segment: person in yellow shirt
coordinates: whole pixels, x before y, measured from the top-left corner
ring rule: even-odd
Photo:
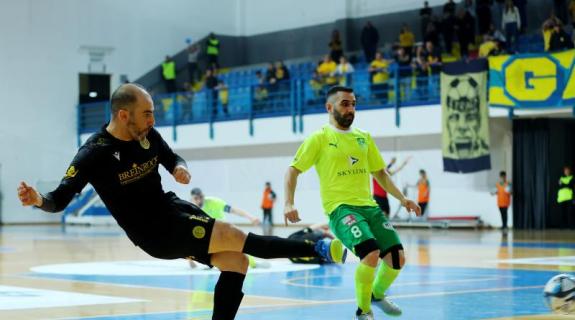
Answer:
[[[486,35],[485,37],[484,35],[484,42],[480,45],[479,50],[479,57],[484,58],[488,57],[489,56],[498,55],[500,51],[500,47],[499,42]]]
[[[399,43],[400,47],[403,47],[406,53],[411,57],[412,55],[413,49],[415,42],[415,37],[408,26],[408,25],[404,24],[400,32],[399,37]]]
[[[330,86],[336,84],[338,80],[335,74],[337,68],[337,64],[333,61],[329,55],[326,55],[323,59],[322,63],[318,66],[317,71],[319,75],[322,79],[324,85]]]
[[[228,106],[229,102],[229,90],[227,86],[224,82],[220,80],[217,87],[216,88],[218,91],[218,97],[222,107],[225,116],[229,116]]]
[[[339,80],[339,85],[346,86],[344,85],[349,85],[351,82],[351,78],[353,71],[354,73],[354,68],[347,60],[345,56],[341,56],[336,70],[336,74]]]
[[[354,320],[373,320],[372,303],[383,310],[386,314],[397,316],[402,313],[401,309],[386,297],[385,292],[395,280],[405,262],[404,250],[397,233],[371,196],[370,184],[371,176],[390,194],[399,200],[406,209],[420,215],[422,210],[414,201],[407,199],[391,180],[377,146],[369,133],[351,126],[355,117],[356,99],[352,89],[348,87],[337,86],[330,89],[327,94],[326,108],[329,114],[329,123],[307,137],[298,150],[285,175],[285,198],[284,221],[293,223],[300,222],[299,213],[294,204],[294,197],[298,176],[314,166],[319,178],[321,198],[324,210],[328,216],[330,228],[336,237],[360,259],[355,275],[356,300],[358,305]],[[382,264],[377,270],[380,259]]]
[[[377,52],[375,59],[371,63],[368,70],[371,75],[372,82],[371,87],[371,91],[373,96],[377,99],[382,99],[382,103],[385,104],[387,103],[388,93],[388,87],[389,73],[388,69],[390,64],[389,61],[385,60],[380,52]]]

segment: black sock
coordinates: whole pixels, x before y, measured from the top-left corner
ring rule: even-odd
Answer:
[[[356,316],[358,316],[364,313],[363,312],[359,307],[358,307],[356,311]]]
[[[243,296],[242,288],[245,277],[245,275],[240,273],[227,271],[222,271],[214,289],[214,303],[212,320],[233,320],[235,317],[241,303]]]
[[[315,245],[314,243],[310,241],[294,240],[281,238],[274,236],[263,236],[249,233],[244,245],[243,252],[244,253],[257,257],[266,259],[275,258],[287,258],[310,257],[317,257],[318,255],[314,249]]]

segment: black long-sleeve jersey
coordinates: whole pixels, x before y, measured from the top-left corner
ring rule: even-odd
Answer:
[[[170,237],[170,227],[179,213],[174,208],[174,201],[178,198],[172,193],[165,193],[162,187],[157,165],[161,164],[171,173],[177,165],[187,166],[185,161],[173,152],[157,131],[153,129],[148,133],[147,138],[141,141],[124,141],[114,138],[104,127],[88,139],[75,156],[59,186],[53,191],[43,196],[42,210],[50,212],[57,212],[63,210],[78,192],[79,194],[88,182],[94,187],[108,209],[133,242],[140,246],[157,242]]]

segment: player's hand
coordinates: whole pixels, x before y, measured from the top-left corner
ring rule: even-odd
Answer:
[[[21,182],[17,189],[18,193],[18,196],[23,206],[32,206],[30,205],[40,206],[44,203],[41,196],[33,187],[29,186],[24,182]]]
[[[250,220],[253,226],[254,225],[260,225],[261,222],[259,218],[255,217],[251,217],[253,218],[250,218]]]
[[[187,184],[191,181],[191,176],[189,172],[186,167],[179,165],[177,166],[176,166],[172,174],[177,182],[183,184]]]
[[[402,206],[404,206],[406,208],[408,212],[415,212],[416,214],[416,216],[421,216],[421,209],[419,205],[413,201],[409,199],[404,199],[404,201],[402,201]]]
[[[286,205],[284,211],[284,221],[286,226],[288,225],[288,221],[292,223],[296,223],[300,221],[298,210],[292,205]]]

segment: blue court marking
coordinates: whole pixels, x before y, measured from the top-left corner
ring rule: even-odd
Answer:
[[[468,318],[479,319],[548,313],[542,297],[542,288],[546,281],[559,272],[520,270],[439,267],[407,266],[387,293],[405,310],[402,319],[457,319]],[[265,295],[269,298],[286,298],[303,300],[288,306],[242,308],[241,313],[237,318],[241,320],[266,319],[288,320],[299,319],[314,319],[321,317],[327,319],[346,319],[351,318],[356,307],[354,300],[354,276],[356,264],[347,264],[343,266],[324,266],[315,270],[280,273],[258,274],[248,275],[244,287],[246,295]],[[136,277],[55,275],[31,273],[27,275],[34,277],[70,280],[173,289],[212,291],[218,276],[134,276]],[[140,319],[149,320],[204,318],[209,320],[209,312],[179,312],[162,314],[101,317],[92,319]],[[381,318],[383,313],[376,311],[376,317]]]
[[[527,242],[515,242],[511,243],[502,243],[502,246],[506,247],[529,248],[553,249],[565,248],[570,249],[575,249],[575,243],[566,243],[556,242],[552,243],[532,242],[533,243]]]

